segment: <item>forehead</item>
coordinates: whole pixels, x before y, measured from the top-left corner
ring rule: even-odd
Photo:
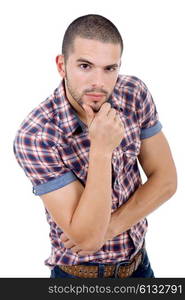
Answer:
[[[87,39],[79,37],[76,37],[74,41],[73,46],[73,50],[71,54],[70,55],[73,60],[76,60],[82,57],[89,60],[90,61],[92,61],[92,63],[96,61],[102,65],[106,65],[119,62],[121,57],[121,48],[120,44],[106,43],[97,40]]]

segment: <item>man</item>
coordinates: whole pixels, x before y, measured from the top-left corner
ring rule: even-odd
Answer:
[[[147,221],[145,217],[172,196],[176,190],[176,171],[168,143],[162,132],[155,105],[151,95],[145,84],[139,79],[133,76],[119,75],[123,45],[121,36],[114,24],[102,16],[96,15],[87,15],[74,20],[66,30],[63,41],[62,54],[57,56],[56,61],[58,70],[62,80],[59,86],[52,95],[31,112],[21,125],[14,142],[14,149],[17,160],[33,184],[33,192],[42,198],[45,208],[48,222],[50,226],[50,236],[52,248],[51,255],[45,262],[51,269],[51,277],[93,278],[100,277],[155,277],[147,255],[145,244],[145,236],[147,228]],[[142,184],[138,166],[138,160],[147,176],[147,181]]]

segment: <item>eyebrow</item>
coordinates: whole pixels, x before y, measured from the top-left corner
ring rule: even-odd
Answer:
[[[94,64],[86,59],[82,58],[80,58],[76,60],[78,61],[76,62],[86,63],[90,65],[94,65]],[[118,67],[118,64],[116,63],[114,64],[108,65],[103,68],[117,67]]]

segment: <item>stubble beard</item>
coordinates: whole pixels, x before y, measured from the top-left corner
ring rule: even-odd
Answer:
[[[96,101],[92,102],[95,104],[92,106],[91,105],[92,110],[96,113],[100,110],[101,106],[108,100],[110,96],[107,91],[100,89],[102,90],[92,89],[88,89],[84,90],[84,92],[80,95],[74,90],[68,79],[67,75],[66,74],[66,78],[65,82],[68,90],[73,99],[81,106],[84,111],[83,104],[85,104],[82,98],[86,93],[91,93],[96,92],[103,93],[107,96],[106,97],[104,101],[101,105],[100,107],[96,107]]]

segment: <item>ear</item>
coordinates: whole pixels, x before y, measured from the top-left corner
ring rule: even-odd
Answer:
[[[65,78],[65,68],[64,57],[63,55],[60,55],[56,56],[56,63],[58,71],[61,76],[61,77]]]

